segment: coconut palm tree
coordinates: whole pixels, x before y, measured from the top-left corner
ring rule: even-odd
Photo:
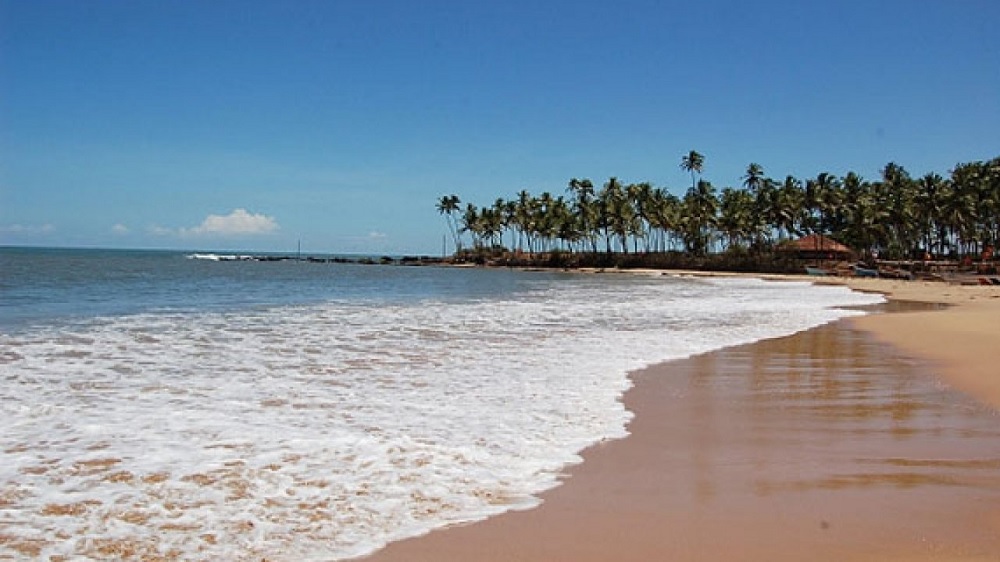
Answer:
[[[926,251],[931,251],[935,249],[935,242],[938,242],[936,251],[940,251],[944,236],[939,226],[943,224],[944,204],[948,189],[948,185],[940,175],[935,173],[927,173],[917,181],[914,201],[915,205],[915,217],[920,239]]]
[[[667,241],[671,240],[671,248],[677,239],[681,230],[681,199],[661,188],[657,188],[653,192],[649,218],[652,227],[659,235],[661,244],[657,249],[667,250]]]
[[[702,256],[708,253],[711,243],[713,229],[716,225],[716,216],[718,208],[718,201],[714,187],[707,181],[699,180],[696,185],[689,190],[683,200],[684,218],[686,222],[684,231],[686,244],[689,251],[696,255]]]
[[[461,218],[461,225],[460,232],[465,233],[467,232],[471,234],[473,242],[473,247],[477,249],[482,247],[483,231],[481,218],[476,205],[468,203],[464,212]]]
[[[862,250],[867,254],[874,249],[878,238],[876,234],[880,224],[884,222],[874,202],[871,184],[852,171],[847,173],[841,181],[842,189],[842,200],[841,213],[844,218],[843,224],[837,233],[840,240],[850,247]]]
[[[604,213],[602,226],[605,232],[606,242],[609,254],[611,250],[611,241],[613,237],[617,237],[620,247],[624,253],[628,253],[627,239],[632,230],[632,223],[635,217],[634,209],[624,187],[617,177],[611,177],[604,185],[599,195]]]
[[[753,213],[755,233],[755,245],[760,251],[773,245],[773,238],[776,232],[780,241],[782,238],[782,230],[780,226],[780,216],[778,212],[779,194],[779,185],[774,179],[763,177],[753,197]]]
[[[880,204],[884,204],[888,214],[889,237],[887,250],[890,257],[900,258],[911,251],[915,245],[913,239],[915,206],[913,201],[914,197],[914,184],[908,172],[900,165],[890,161],[882,170],[881,193],[881,199]]]
[[[652,212],[653,198],[653,186],[648,182],[641,182],[636,184],[630,184],[627,188],[627,192],[634,210],[633,230],[632,234],[634,243],[638,252],[638,243],[641,238],[644,243],[644,249],[648,254],[652,242],[651,229],[649,218]]]
[[[496,227],[497,245],[503,249],[503,232],[510,227],[510,206],[507,201],[501,198],[496,198],[491,209],[491,219]]]
[[[704,163],[704,156],[696,151],[692,149],[688,154],[683,156],[680,167],[684,170],[690,172],[692,177],[692,189],[697,189],[695,174],[702,174]]]
[[[549,216],[547,220],[554,237],[561,242],[560,248],[568,250],[572,252],[576,244],[582,239],[583,235],[579,227],[579,221],[577,217],[573,212],[571,206],[564,197],[560,196],[555,198],[548,212]]]
[[[533,218],[532,223],[536,235],[540,243],[539,251],[543,252],[548,251],[555,236],[558,231],[558,227],[556,223],[555,200],[550,192],[543,192],[535,200],[533,207]]]
[[[981,219],[988,234],[988,243],[995,248],[1000,240],[1000,156],[983,164],[984,179],[983,190],[985,203]]]
[[[597,253],[598,224],[599,216],[599,205],[595,198],[595,191],[593,183],[588,179],[581,180],[574,178],[569,181],[567,191],[573,194],[572,203],[572,211],[577,220],[577,226],[583,238],[590,242],[591,252]]]
[[[838,223],[842,221],[842,213],[841,204],[842,198],[840,182],[836,176],[826,172],[817,175],[816,186],[818,193],[819,227],[822,234],[829,234],[836,230]]]
[[[529,254],[533,252],[534,218],[534,208],[536,204],[534,199],[527,190],[523,190],[518,193],[515,203],[512,222],[517,233],[517,246],[519,251],[523,249],[523,244],[526,242]]]
[[[455,246],[457,252],[461,250],[461,244],[455,219],[454,214],[459,211],[460,199],[456,194],[442,196],[439,200],[436,206],[439,214],[445,215]]]
[[[727,187],[722,190],[719,205],[718,227],[721,234],[725,237],[727,248],[741,247],[752,239],[754,232],[754,196],[748,191]]]
[[[1000,159],[958,164],[946,178],[932,172],[914,181],[901,165],[890,162],[881,172],[880,181],[869,182],[850,171],[843,178],[824,172],[804,183],[789,175],[781,184],[765,176],[762,166],[751,162],[742,178],[742,188],[723,189],[720,200],[711,184],[699,178],[705,158],[694,150],[682,158],[681,167],[692,174],[692,185],[682,199],[647,183],[624,184],[613,176],[597,194],[590,180],[571,179],[566,199],[547,193],[534,197],[524,189],[512,200],[497,199],[493,205],[480,209],[468,204],[457,222],[460,201],[456,195],[442,196],[436,207],[447,219],[457,250],[462,250],[461,232],[470,232],[477,247],[485,243],[502,245],[504,230],[516,235],[519,249],[526,240],[529,252],[555,248],[574,250],[585,247],[596,253],[600,236],[605,238],[606,251],[629,252],[630,244],[637,252],[643,243],[647,252],[675,248],[678,241],[692,254],[704,255],[713,249],[713,243],[721,240],[727,249],[748,245],[751,249],[768,247],[772,240],[809,232],[824,233],[863,251],[884,250],[886,256],[900,257],[919,247],[943,252],[948,246],[975,253],[1000,240]]]
[[[788,174],[778,190],[773,213],[777,219],[775,225],[778,230],[780,239],[782,231],[790,237],[805,232],[807,219],[806,207],[804,202],[805,194],[801,181]]]
[[[502,210],[499,210],[495,205],[490,207],[484,207],[479,214],[478,228],[482,236],[482,240],[488,244],[489,249],[493,250],[502,246],[503,218]]]
[[[955,237],[965,253],[980,252],[986,245],[995,245],[998,237],[1000,208],[1000,158],[987,162],[972,162],[959,164],[951,171],[952,199],[949,203],[949,221]]]
[[[750,163],[743,178],[743,186],[753,194],[756,194],[765,179],[763,167],[756,163]]]

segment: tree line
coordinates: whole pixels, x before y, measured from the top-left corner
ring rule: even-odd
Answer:
[[[701,177],[706,157],[694,150],[683,156],[679,167],[691,174],[692,183],[682,197],[648,182],[626,183],[612,176],[598,188],[591,179],[569,179],[565,194],[519,192],[513,199],[498,198],[490,205],[463,204],[457,195],[441,196],[436,209],[445,216],[457,253],[514,250],[531,253],[547,252],[636,253],[679,252],[692,256],[726,253],[766,254],[788,239],[811,234],[825,235],[865,255],[877,255],[890,259],[904,259],[927,253],[942,256],[978,255],[1000,239],[1000,158],[958,164],[945,176],[932,172],[914,179],[901,165],[890,162],[872,182],[851,171],[842,176],[824,172],[809,178],[771,178],[758,163],[749,163],[738,187],[717,188]]]

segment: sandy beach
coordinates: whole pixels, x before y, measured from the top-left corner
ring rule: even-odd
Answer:
[[[895,281],[852,279],[848,283],[853,289],[886,292],[894,299],[905,301],[948,304],[950,308],[944,311],[927,311],[902,315],[874,315],[855,320],[854,325],[897,347],[905,352],[933,361],[936,372],[957,388],[1000,410],[1000,373],[998,345],[1000,334],[1000,286],[963,286]]]
[[[542,495],[543,505],[533,510],[508,513],[480,523],[454,527],[391,545],[365,560],[383,561],[816,560],[1000,560],[1000,376],[996,338],[1000,331],[1000,288],[862,279],[834,280],[858,290],[884,292],[897,302],[942,303],[950,306],[911,307],[912,311],[864,316],[784,338],[719,351],[633,373],[634,386],[624,397],[625,406],[636,414],[626,439],[601,443],[583,452],[584,462],[568,469],[562,485]]]

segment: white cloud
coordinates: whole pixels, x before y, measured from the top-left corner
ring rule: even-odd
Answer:
[[[182,228],[177,232],[182,236],[224,235],[222,236],[266,234],[278,230],[279,226],[274,218],[261,214],[253,214],[239,207],[227,215],[210,215],[198,226],[190,228]]]
[[[382,232],[374,231],[373,231],[369,233],[368,238],[374,240],[381,240],[387,238],[387,234]]]
[[[113,233],[120,235],[128,234],[131,230],[126,226],[120,223],[116,223],[112,228]]]

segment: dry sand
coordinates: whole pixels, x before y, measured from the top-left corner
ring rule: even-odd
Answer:
[[[635,415],[628,438],[599,444],[584,452],[584,463],[570,469],[563,485],[543,495],[542,506],[396,543],[371,557],[370,561],[468,561],[831,560],[1000,560],[1000,416],[996,410],[1000,372],[1000,289],[868,280],[839,280],[857,289],[890,293],[896,299],[954,304],[949,309],[870,316],[771,341],[729,349],[651,368],[634,374],[635,387],[623,398]]]

